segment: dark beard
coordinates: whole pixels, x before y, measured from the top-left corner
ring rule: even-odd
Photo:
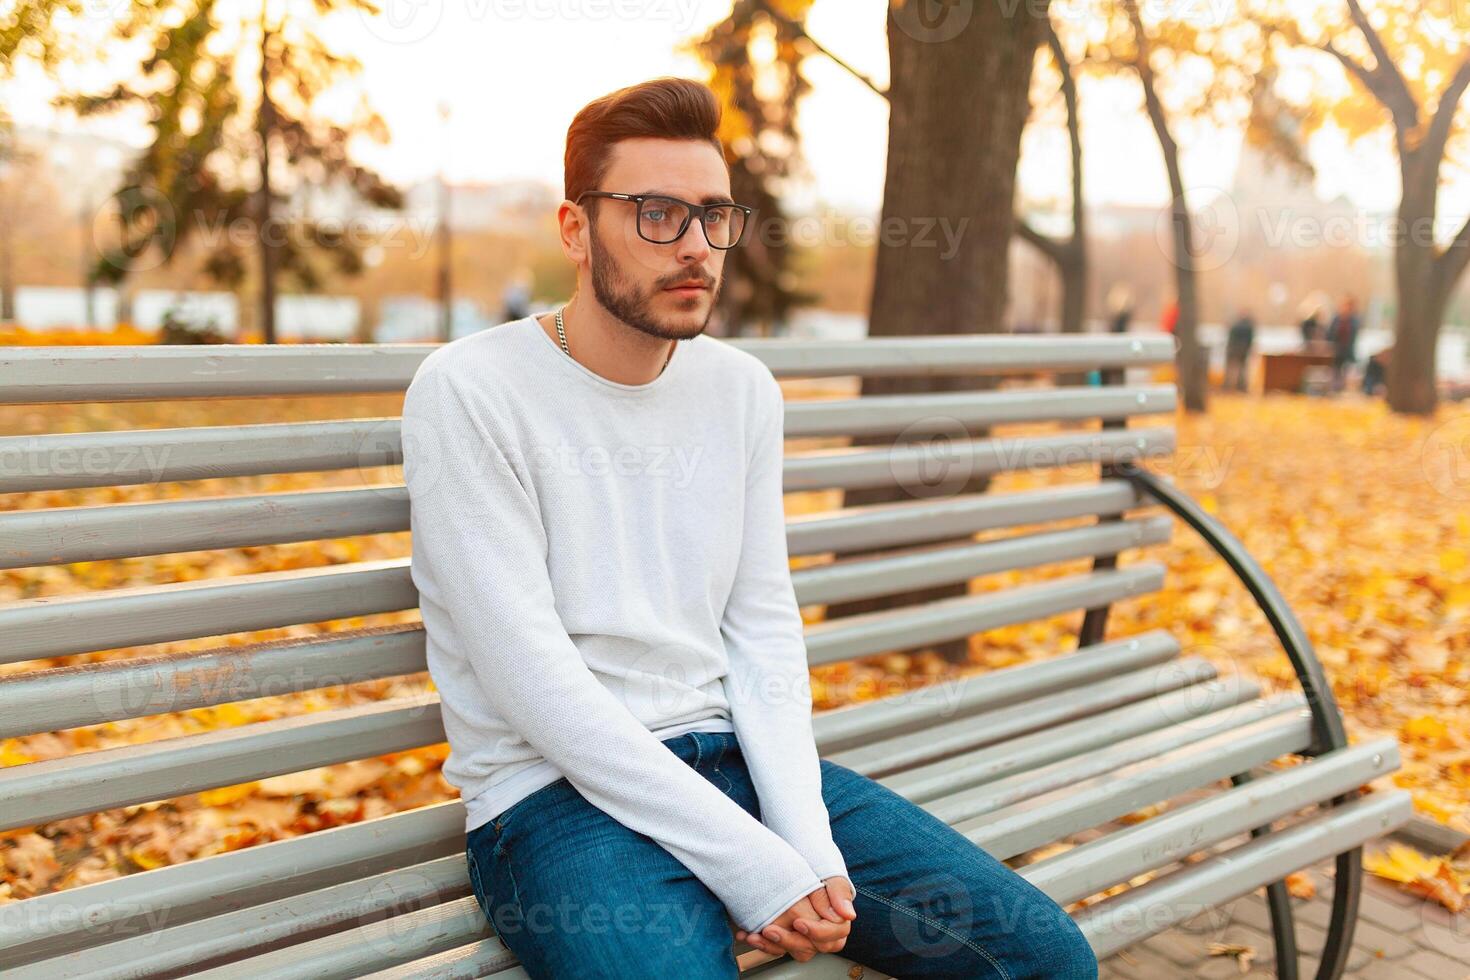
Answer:
[[[672,332],[655,317],[651,310],[652,297],[663,289],[663,285],[655,284],[650,293],[644,295],[622,275],[621,267],[601,249],[594,224],[590,238],[590,260],[593,291],[598,302],[613,316],[627,325],[645,334],[665,340],[684,340],[703,332],[713,314],[723,282],[718,279],[713,286],[709,311],[699,329],[692,334]],[[679,281],[676,277],[669,282]]]

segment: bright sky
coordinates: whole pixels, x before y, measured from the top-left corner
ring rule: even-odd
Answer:
[[[661,74],[703,77],[699,62],[674,50],[727,14],[730,0],[378,0],[385,9],[381,17],[347,15],[334,22],[328,40],[336,49],[356,54],[366,67],[361,82],[393,132],[392,145],[363,152],[366,161],[402,183],[432,176],[447,156],[450,179],[458,182],[534,178],[559,186],[566,128],[581,105],[615,88]],[[814,182],[809,196],[842,209],[876,213],[881,203],[887,123],[885,101],[826,58],[811,57],[804,67],[813,89],[802,106],[798,122]],[[1083,130],[1085,176],[1090,202],[1160,205],[1167,201],[1167,188],[1156,140],[1139,106],[1137,85],[1120,81],[1088,82],[1084,92]],[[881,85],[886,83],[885,0],[816,0],[808,21],[812,35]],[[1393,208],[1397,192],[1396,164],[1389,152],[1349,151],[1324,135],[1314,145],[1322,194],[1346,193],[1359,207],[1379,211]],[[1065,199],[1069,167],[1065,133],[1056,127],[1031,126],[1022,147],[1021,188],[1027,197]],[[1182,134],[1186,183],[1207,198],[1229,186],[1238,157],[1238,135],[1209,130]],[[19,122],[62,128],[72,125],[48,109],[38,86],[11,84],[6,100]],[[1470,195],[1457,193],[1444,204],[1462,214]],[[442,100],[451,106],[447,133],[437,110]],[[107,131],[137,141],[120,122]]]

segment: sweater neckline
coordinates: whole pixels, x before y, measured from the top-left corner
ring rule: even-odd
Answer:
[[[613,390],[634,394],[653,393],[669,386],[671,377],[680,370],[687,357],[684,349],[690,341],[677,341],[671,357],[661,373],[652,380],[642,384],[629,384],[617,382],[599,374],[567,354],[539,323],[540,312],[527,317],[530,330],[538,335],[559,363],[588,380]]]

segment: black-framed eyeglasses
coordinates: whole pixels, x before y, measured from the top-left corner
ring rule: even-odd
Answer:
[[[691,219],[698,216],[709,246],[719,249],[733,248],[741,239],[752,208],[735,203],[695,204],[666,195],[630,194],[587,190],[575,202],[580,205],[582,199],[591,196],[633,202],[637,207],[637,228],[640,238],[655,244],[668,244],[679,240],[685,233]]]

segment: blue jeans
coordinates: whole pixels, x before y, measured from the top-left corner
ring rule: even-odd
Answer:
[[[630,830],[584,799],[565,778],[539,789],[467,835],[467,865],[477,901],[501,939],[533,980],[581,978],[731,980],[738,978],[732,930],[723,904],[701,881],[650,837]],[[903,980],[931,978],[1022,980],[1096,980],[1097,958],[1071,918],[1044,893],[942,821],[876,781],[831,761],[821,760],[823,792],[835,840],[857,890],[855,918],[841,956]],[[758,798],[734,732],[690,732],[662,743],[757,818]]]

